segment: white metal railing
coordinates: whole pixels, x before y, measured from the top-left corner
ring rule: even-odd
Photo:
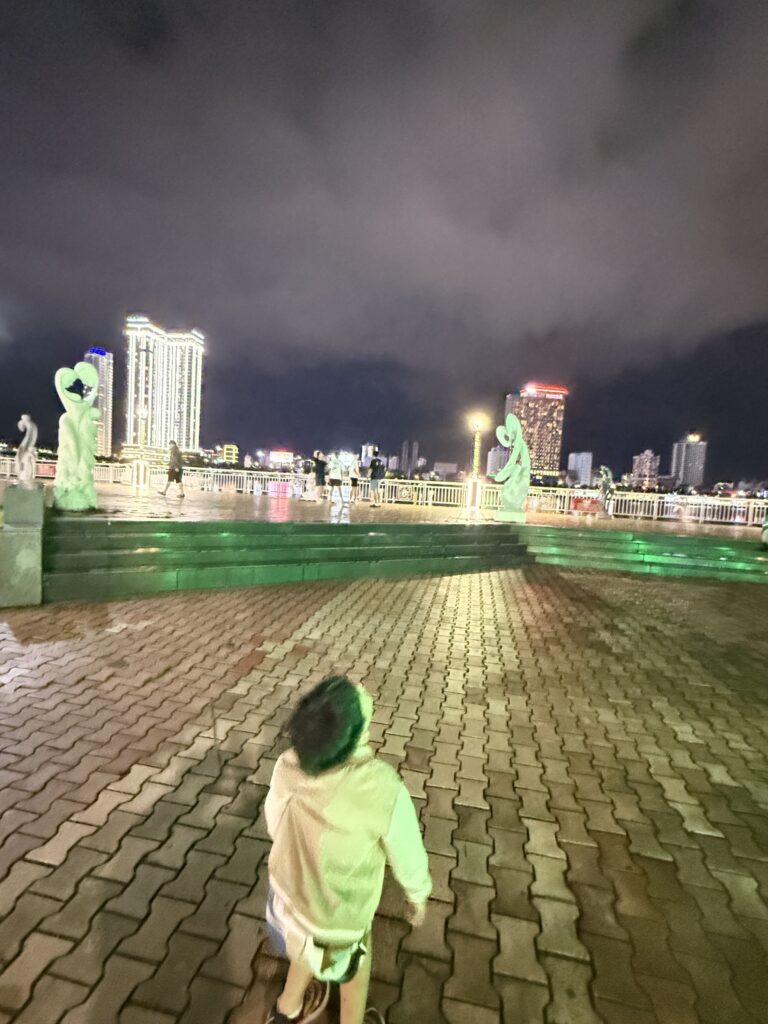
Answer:
[[[768,499],[626,492],[617,491],[612,500],[611,512],[615,517],[750,526],[761,526],[768,512]],[[191,490],[291,497],[311,497],[314,491],[314,476],[284,472],[270,472],[209,468],[184,467],[185,486]],[[465,507],[468,499],[467,483],[386,479],[381,482],[381,498],[384,503],[442,507]],[[527,505],[529,511],[569,514],[589,513],[597,510],[598,491],[560,487],[531,487]],[[134,464],[98,463],[93,471],[97,485],[131,485],[134,481]],[[480,486],[478,507],[483,510],[496,510],[500,504],[500,485],[484,481]],[[157,467],[149,469],[145,482],[151,488],[163,488],[167,470]],[[52,480],[55,475],[55,462],[38,461],[37,478]],[[14,459],[0,457],[0,479],[10,479],[14,474]],[[369,497],[370,483],[367,479],[360,479],[358,495],[363,501]]]

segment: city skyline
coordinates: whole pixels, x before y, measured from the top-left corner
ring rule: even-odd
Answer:
[[[623,472],[646,446],[666,457],[671,443],[693,424],[709,438],[708,473],[712,479],[768,474],[768,436],[751,425],[768,403],[768,301],[763,213],[768,197],[765,157],[768,9],[766,4],[486,4],[459,2],[439,17],[435,2],[358,3],[263,5],[234,0],[224,5],[182,4],[79,5],[69,18],[63,4],[33,1],[4,10],[2,49],[9,133],[1,170],[3,291],[0,295],[0,434],[12,441],[20,412],[30,412],[51,444],[60,411],[50,383],[55,369],[74,362],[88,338],[115,352],[124,309],[147,309],[161,323],[197,324],[215,342],[207,360],[203,437],[246,444],[255,436],[308,449],[319,429],[329,447],[376,435],[391,452],[408,436],[440,459],[455,460],[465,453],[464,416],[475,407],[501,415],[501,392],[526,379],[559,380],[571,390],[563,443]],[[125,414],[116,367],[115,423]]]
[[[194,330],[189,332],[179,331],[165,332],[144,315],[129,314],[126,318],[126,324],[132,319],[137,323],[145,326],[149,325],[154,331],[166,334],[169,338],[193,340],[196,346],[203,345],[203,335],[198,331]],[[707,459],[704,480],[705,485],[712,486],[718,481],[729,480],[733,481],[744,480],[761,480],[768,479],[768,472],[736,473],[710,473],[709,459]],[[110,366],[110,375],[114,374],[115,367],[119,369],[120,363],[115,364],[113,360],[113,354],[98,346],[93,346],[86,354],[86,358],[98,365],[100,355],[106,356]],[[466,435],[457,433],[457,448],[454,454],[459,453],[458,464],[461,469],[462,464],[467,462],[468,441]],[[674,476],[673,467],[675,457],[674,452],[678,444],[683,442],[674,442],[672,446],[672,454],[670,458],[670,471],[667,475],[663,471],[663,465],[659,467],[658,476],[663,480]],[[484,464],[491,456],[494,446],[492,438],[488,437],[484,442],[482,449]],[[635,476],[634,471],[624,472],[624,464],[617,460],[612,467],[617,478],[622,475],[629,477]],[[353,438],[340,444],[332,445],[325,445],[328,449],[335,447],[341,448],[360,447],[360,443]],[[288,444],[287,447],[297,451],[310,451],[316,439],[310,444]],[[390,459],[390,468],[395,467],[399,470],[403,455],[392,455]],[[234,436],[238,432],[234,430],[224,430],[218,439],[209,438],[210,443],[219,443],[221,436]],[[243,451],[254,450],[254,446],[249,439],[237,445]],[[196,412],[196,421],[198,431],[201,419],[202,407],[198,397]],[[600,454],[600,446],[598,446],[595,465],[603,463],[610,464],[608,458],[602,458]],[[12,431],[4,437],[0,434],[0,439],[12,445],[14,441],[14,435]],[[565,473],[572,468],[570,463],[575,454],[571,453],[568,458],[567,467],[561,465],[561,471]],[[389,445],[382,442],[379,447],[385,452],[389,449],[397,450],[398,445]],[[433,455],[434,462],[446,462],[445,456],[438,453]],[[49,442],[42,433],[40,445],[44,447],[53,443],[52,438]],[[671,442],[668,437],[659,445],[662,449]],[[702,448],[708,451],[711,439],[708,437]],[[284,438],[285,431],[279,427],[275,434]],[[505,407],[509,407],[511,395],[506,393]],[[425,459],[417,459],[420,464],[419,468],[423,468],[426,464]],[[277,448],[287,443],[283,440],[273,444]],[[416,455],[418,455],[419,443],[414,441]],[[196,448],[202,450],[205,446],[198,442]],[[493,402],[487,402],[486,408],[492,408]],[[126,351],[126,369],[129,362],[128,353]],[[100,427],[100,438],[104,421],[102,419]],[[498,417],[500,422],[503,414],[499,412]],[[410,442],[403,442],[404,450],[406,443],[410,446]],[[636,456],[632,456],[630,461],[634,462]],[[491,413],[491,420],[495,421],[495,417]],[[689,486],[698,486],[698,484],[685,484]],[[584,455],[593,453],[575,453]],[[369,436],[372,431],[365,431]],[[561,390],[567,393],[567,389],[563,388]],[[648,455],[647,450],[641,454]],[[538,385],[538,387],[546,387],[546,385]],[[409,464],[414,460],[408,459]],[[650,481],[647,486],[652,487]],[[126,372],[126,383],[128,383],[127,376]],[[611,440],[610,436],[605,440]],[[411,467],[411,472],[415,471]]]

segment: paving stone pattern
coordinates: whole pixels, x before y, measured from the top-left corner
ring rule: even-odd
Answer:
[[[399,769],[418,807],[436,883],[423,929],[410,930],[399,890],[388,877],[376,923],[373,996],[389,1022],[557,1024],[748,1024],[768,1021],[768,595],[759,588],[535,568],[441,578],[281,586],[96,605],[73,604],[8,613],[0,627],[0,1021],[36,1024],[261,1024],[286,970],[265,939],[263,923],[269,843],[261,810],[275,758],[287,747],[282,729],[299,695],[331,668],[365,682],[377,698],[372,737],[382,756]]]

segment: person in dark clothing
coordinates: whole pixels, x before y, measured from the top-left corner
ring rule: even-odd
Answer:
[[[175,441],[170,441],[168,471],[166,487],[159,493],[164,496],[167,492],[168,488],[171,483],[176,483],[179,489],[181,498],[185,497],[183,485],[183,459],[182,454]]]
[[[314,465],[315,483],[318,501],[324,498],[326,478],[327,462],[322,452],[318,450],[314,452],[312,461]]]
[[[380,486],[381,482],[385,477],[386,470],[383,462],[379,457],[379,450],[374,448],[373,457],[370,464],[370,499],[371,507],[379,507],[381,503]]]

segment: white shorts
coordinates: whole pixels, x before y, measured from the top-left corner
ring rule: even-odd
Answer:
[[[289,907],[279,895],[270,888],[266,910],[266,920],[271,941],[277,951],[292,962],[300,963],[309,968],[317,980],[342,982],[350,980],[356,973],[360,958],[368,953],[367,935],[352,943],[339,946],[320,944],[297,922]]]

